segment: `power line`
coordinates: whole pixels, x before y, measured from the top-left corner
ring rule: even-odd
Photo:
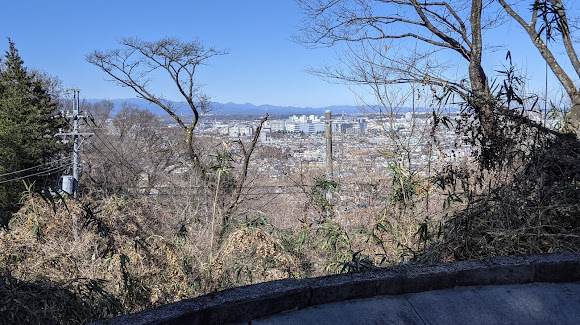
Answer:
[[[104,140],[97,134],[95,134],[100,141],[102,142],[105,147],[117,160],[121,165],[123,167],[136,176],[138,175],[138,173],[134,171],[134,170],[131,165],[118,150],[115,149],[114,145],[113,145],[109,142]],[[104,155],[101,151],[96,148],[98,147],[93,147],[98,151],[103,155]],[[109,159],[111,162],[113,161]],[[113,153],[116,152],[117,154]]]
[[[133,169],[126,165],[113,153],[107,148],[116,159],[118,161],[113,161],[109,156],[109,155],[104,154],[98,147],[94,146],[92,147],[102,156],[109,161],[116,164],[118,162],[122,163],[118,166],[120,166],[124,168],[135,176],[139,176],[138,175],[137,173],[133,171]]]
[[[123,167],[124,167],[137,177],[138,173],[134,171],[133,167],[131,165],[120,152],[116,149],[114,145],[109,142],[108,140],[104,140],[98,133],[94,133],[94,134],[103,144],[112,155],[120,162]],[[94,126],[97,127],[96,123],[92,117],[92,114],[91,117],[91,121]],[[98,151],[103,155],[104,155],[101,151],[94,147]],[[113,151],[117,153],[117,155],[114,154]],[[94,128],[97,129],[101,129],[99,128]],[[110,159],[109,160],[112,162]]]
[[[272,188],[286,189],[303,188],[309,190],[313,188],[317,184],[296,184],[292,185],[267,185],[247,186],[243,186],[243,189],[249,190],[264,189],[274,189]],[[205,188],[207,187],[202,185],[192,186],[176,186],[174,182],[169,181],[173,185],[170,187],[129,187],[128,189],[138,190],[151,189],[163,190],[165,189],[192,190]],[[293,194],[300,193],[304,193],[304,191],[298,191],[294,190],[291,192],[285,192],[249,193],[245,193],[249,195],[272,194],[284,194],[288,193]],[[339,186],[342,185],[360,185],[360,183],[354,182],[338,182]],[[220,186],[221,189],[233,189],[237,188],[237,186]]]
[[[0,174],[0,177],[4,177],[10,175],[19,173],[30,170],[37,169],[42,168],[40,167],[52,165],[55,163],[66,161],[68,160],[70,163],[70,158],[63,158],[52,162],[46,163],[39,165],[27,168],[2,174]]]
[[[61,171],[66,169],[66,166],[57,166],[59,167],[55,167],[36,173],[23,176],[7,180],[0,181],[0,184],[21,180],[36,176],[47,176]]]

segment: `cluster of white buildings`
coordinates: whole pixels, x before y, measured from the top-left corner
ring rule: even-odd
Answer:
[[[306,115],[298,116],[294,115],[284,120],[268,120],[264,125],[262,131],[264,133],[276,132],[281,133],[301,133],[308,134],[325,133],[326,121],[324,116]],[[251,122],[243,121],[237,121],[228,123],[220,121],[216,121],[209,124],[206,122],[205,128],[230,137],[251,136],[255,132],[255,126]],[[365,133],[368,127],[368,121],[366,117],[346,118],[344,115],[332,120],[332,129],[333,133]]]

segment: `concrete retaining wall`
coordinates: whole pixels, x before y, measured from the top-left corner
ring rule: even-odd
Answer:
[[[311,306],[346,300],[368,298],[377,296],[405,294],[463,286],[517,284],[540,282],[580,282],[580,254],[560,253],[557,254],[501,257],[478,261],[468,261],[434,265],[404,265],[387,269],[379,269],[365,273],[347,274],[300,280],[294,279],[287,279],[230,289],[146,310],[139,313],[123,316],[105,321],[100,324],[218,324],[241,323],[291,310],[295,310]]]

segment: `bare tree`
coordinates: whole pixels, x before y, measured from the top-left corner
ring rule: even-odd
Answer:
[[[534,0],[531,9],[531,17],[529,23],[525,20],[516,12],[514,4],[510,4],[505,0],[498,1],[505,10],[517,23],[521,25],[529,36],[531,41],[538,50],[550,68],[562,85],[572,102],[572,107],[568,116],[576,123],[580,122],[580,91],[570,76],[562,67],[548,46],[547,42],[552,41],[556,41],[557,36],[564,47],[567,58],[571,62],[576,78],[580,77],[580,61],[574,47],[572,39],[572,31],[569,25],[565,7],[561,0]],[[544,33],[547,41],[542,40],[541,34]]]
[[[438,89],[443,94],[457,94],[471,108],[487,138],[501,137],[501,116],[510,115],[507,104],[494,95],[482,62],[484,51],[483,31],[496,27],[504,22],[505,15],[501,15],[502,7],[491,0],[456,0],[450,1],[426,0],[296,0],[303,12],[305,18],[297,40],[308,46],[330,46],[346,43],[351,51],[357,43],[376,52],[382,63],[387,64],[382,71],[389,72],[371,75],[384,84],[428,84]],[[567,29],[564,9],[550,9],[563,17],[551,25],[561,26],[563,42],[573,62],[577,61]],[[332,78],[355,83],[366,83],[365,77],[334,72],[326,75]],[[578,90],[564,73],[557,73],[571,97],[577,96],[580,101]],[[437,58],[448,58],[459,75],[441,69]],[[561,0],[535,0],[535,7],[546,1],[553,5],[561,4]],[[368,66],[368,54],[356,59]],[[536,34],[531,35],[537,45],[543,44]],[[540,129],[540,125],[524,119],[526,123]],[[536,27],[535,19],[529,28],[532,32]],[[547,47],[541,45],[541,51],[548,55]],[[547,60],[556,68],[555,61],[546,56]],[[503,7],[509,8],[505,0],[500,0]],[[401,47],[407,54],[396,50]],[[574,63],[577,72],[580,65]],[[573,108],[573,117],[577,109]]]
[[[86,124],[90,129],[92,133],[97,129],[106,127],[107,120],[111,118],[111,113],[114,108],[114,103],[109,100],[102,100],[97,102],[91,103],[84,101],[82,102],[81,106],[88,114],[87,118],[89,119]]]
[[[503,75],[507,80],[494,88],[487,75],[483,63],[484,47],[483,32],[499,25],[507,16],[496,15],[502,12],[502,7],[493,0],[455,0],[451,1],[429,0],[296,0],[305,15],[298,41],[309,46],[346,46],[350,57],[345,70],[333,67],[316,71],[327,78],[355,84],[368,85],[372,88],[396,85],[428,85],[433,91],[433,97],[444,103],[449,99],[462,105],[462,118],[456,125],[458,132],[476,149],[474,153],[483,168],[490,168],[504,160],[508,152],[518,144],[513,132],[520,130],[516,125],[526,125],[526,128],[544,133],[557,133],[533,121],[525,115],[524,100],[516,93],[518,80],[510,72]],[[447,59],[455,72],[448,71],[439,61],[442,57]],[[510,106],[510,102],[518,102],[519,111]],[[459,97],[459,102],[452,99]]]
[[[209,167],[205,164],[195,143],[194,132],[202,114],[210,108],[209,97],[200,91],[200,85],[194,77],[197,68],[213,57],[227,54],[227,51],[216,49],[212,47],[207,48],[199,41],[184,42],[174,38],[164,38],[160,40],[151,42],[135,38],[123,38],[120,42],[122,49],[103,51],[96,50],[87,56],[87,61],[100,68],[111,77],[112,81],[122,86],[133,89],[138,96],[160,107],[171,116],[185,133],[187,150],[193,166],[208,189],[212,191],[219,187]],[[160,70],[168,76],[189,107],[194,118],[188,123],[178,115],[176,103],[166,99],[155,93],[151,86],[152,74]],[[267,114],[260,122],[257,128],[256,135],[248,147],[239,142],[244,155],[239,179],[229,204],[225,204],[223,215],[227,216],[234,210],[238,202],[245,180],[250,157],[257,142],[262,124],[267,120]]]
[[[151,189],[160,184],[164,174],[169,174],[176,168],[180,167],[176,141],[171,138],[170,131],[158,116],[148,111],[139,109],[133,104],[123,103],[123,109],[112,119],[112,125],[116,135],[119,145],[119,149],[130,163],[140,170],[141,187],[147,190]]]
[[[482,29],[492,25],[491,21],[482,25],[482,15],[483,5],[482,0],[473,0],[470,5],[459,0],[455,4],[443,1],[395,0],[372,0],[368,1],[346,0],[297,0],[306,17],[299,41],[308,45],[333,45],[339,42],[351,43],[364,41],[371,42],[390,40],[402,42],[410,39],[418,41],[431,51],[447,50],[457,54],[459,59],[467,64],[467,74],[470,82],[466,83],[464,77],[455,79],[435,74],[428,70],[418,69],[413,64],[414,58],[404,59],[391,56],[391,73],[381,81],[386,84],[418,83],[434,85],[448,91],[452,91],[466,100],[477,98],[481,102],[490,101],[491,96],[487,77],[482,65]],[[478,115],[484,128],[490,132],[495,128],[492,108],[488,105],[482,105]]]

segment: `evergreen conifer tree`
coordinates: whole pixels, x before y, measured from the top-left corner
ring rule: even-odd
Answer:
[[[30,72],[26,69],[13,41],[9,40],[9,48],[6,52],[4,61],[0,63],[0,226],[6,228],[11,217],[19,208],[21,194],[24,190],[24,182],[40,186],[55,185],[58,179],[57,168],[52,168],[51,163],[59,157],[63,146],[54,135],[61,128],[65,127],[65,120],[56,115],[56,105],[49,94],[35,74]]]

